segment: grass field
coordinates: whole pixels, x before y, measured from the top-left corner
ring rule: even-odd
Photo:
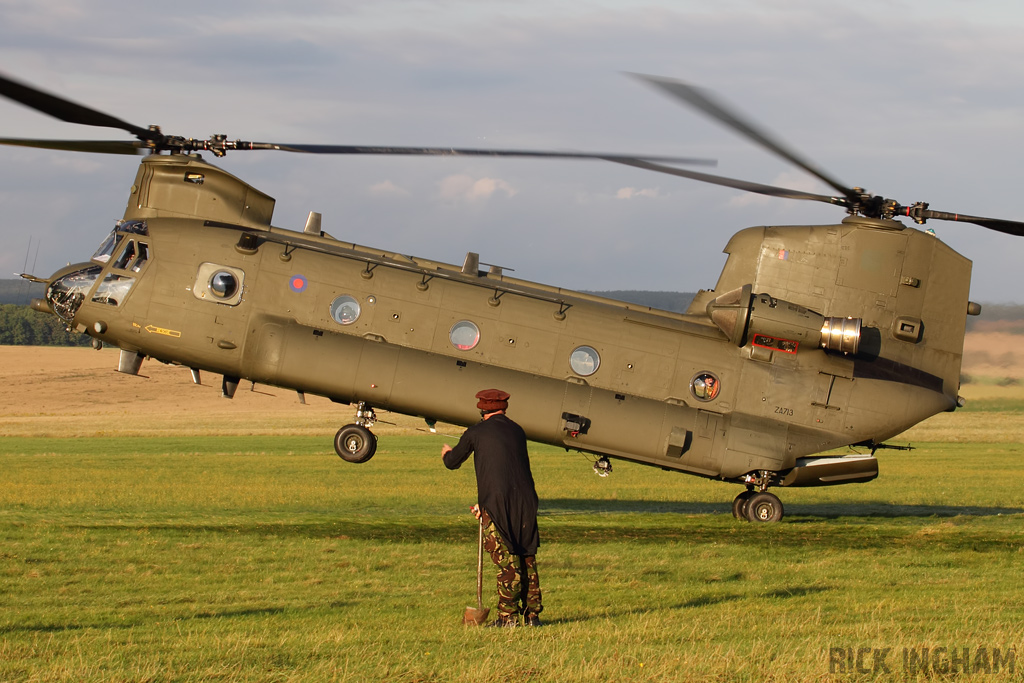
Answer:
[[[224,402],[206,387],[189,387],[177,369],[145,366],[148,381],[99,370],[108,359],[85,348],[69,370],[54,357],[0,363],[8,390],[18,394],[0,413],[0,680],[9,681],[678,681],[1020,680],[1024,675],[1024,493],[1024,391],[1019,386],[967,385],[971,409],[939,416],[898,439],[918,447],[913,452],[880,452],[882,476],[868,485],[780,491],[788,516],[780,525],[739,524],[728,513],[733,487],[619,462],[607,480],[592,475],[588,457],[539,446],[531,450],[540,497],[542,546],[538,555],[546,606],[544,628],[496,632],[462,627],[460,615],[475,593],[475,525],[467,510],[474,500],[473,470],[445,471],[438,459],[443,437],[417,432],[412,422],[385,430],[376,458],[360,466],[339,461],[329,439],[344,412],[255,393]],[[90,381],[87,397],[16,379],[33,374],[33,361],[73,383]],[[163,411],[155,412],[146,392],[164,393]],[[172,383],[156,371],[178,372]],[[286,435],[267,435],[278,424]]]

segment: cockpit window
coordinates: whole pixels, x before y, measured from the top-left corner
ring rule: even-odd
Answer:
[[[101,244],[92,257],[92,260],[101,263],[107,263],[119,244],[124,234],[128,234],[148,236],[148,225],[143,221],[119,221]]]
[[[120,241],[122,235],[117,233],[117,227],[108,234],[108,235],[93,255],[91,260],[101,263],[108,262],[114,250]]]
[[[121,253],[114,262],[113,267],[117,269],[125,269],[127,265],[135,256],[135,245],[134,241],[129,240],[127,244]]]
[[[138,254],[135,260],[130,264],[130,269],[135,272],[140,272],[149,258],[148,244],[140,242],[138,244]]]
[[[140,272],[149,258],[149,253],[148,244],[141,242],[137,242],[132,239],[122,241],[124,245],[123,249],[117,256],[111,266],[113,269],[124,270],[129,270],[136,273]]]
[[[97,288],[92,298],[92,301],[106,304],[114,306],[119,306],[124,300],[135,281],[135,278],[112,273],[108,273]]]
[[[122,221],[114,228],[119,232],[139,235],[148,236],[148,224],[144,221]]]

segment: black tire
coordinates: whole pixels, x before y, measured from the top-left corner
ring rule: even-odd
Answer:
[[[732,513],[735,518],[744,521],[749,521],[746,514],[748,500],[755,494],[755,491],[745,490],[736,496],[732,505]]]
[[[746,509],[747,519],[752,522],[779,522],[783,517],[784,512],[782,503],[778,497],[768,492],[758,492],[749,498],[747,502]]]
[[[337,433],[334,440],[334,446],[337,454],[344,460],[351,463],[363,463],[369,460],[375,453],[377,444],[376,436],[367,428],[356,424],[350,424],[341,428]]]

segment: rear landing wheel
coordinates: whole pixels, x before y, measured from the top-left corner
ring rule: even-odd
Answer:
[[[341,428],[337,433],[334,440],[334,446],[337,454],[345,461],[353,463],[362,463],[367,461],[374,455],[377,444],[376,436],[370,430],[363,426],[354,424],[350,424]]]
[[[755,494],[755,491],[750,490],[746,490],[737,495],[732,504],[732,513],[735,518],[744,521],[749,521],[746,513],[748,500]]]
[[[746,510],[747,520],[754,522],[776,522],[781,520],[783,516],[783,505],[778,497],[768,492],[757,492],[748,499],[746,506]]]

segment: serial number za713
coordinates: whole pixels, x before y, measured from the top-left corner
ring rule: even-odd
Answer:
[[[776,405],[774,413],[790,417],[794,416],[794,412],[792,408],[777,406]]]

